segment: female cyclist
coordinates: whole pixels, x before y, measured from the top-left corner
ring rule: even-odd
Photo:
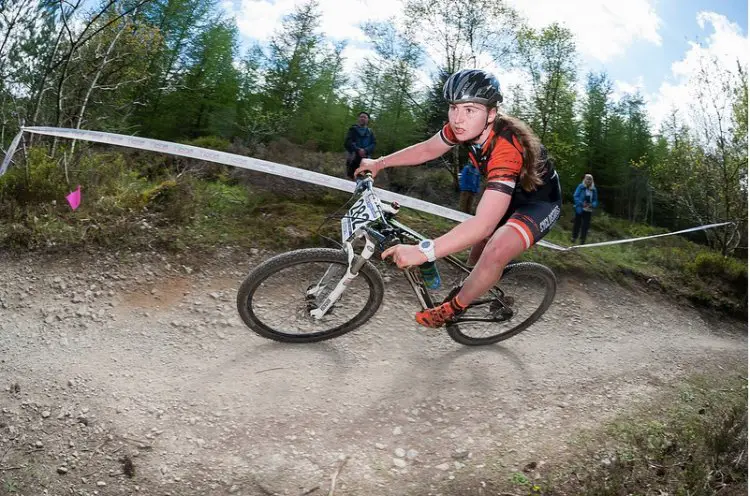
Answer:
[[[463,222],[435,240],[426,240],[417,245],[396,245],[384,251],[381,258],[391,257],[399,268],[422,264],[463,250],[473,245],[468,264],[475,266],[455,298],[438,306],[416,313],[416,322],[427,327],[439,327],[457,316],[474,300],[494,285],[509,262],[545,236],[560,215],[561,196],[558,176],[538,138],[526,124],[501,112],[499,106],[503,99],[498,79],[484,70],[462,70],[452,75],[445,83],[443,93],[448,103],[448,122],[439,133],[424,141],[376,160],[363,159],[354,176],[369,170],[374,177],[385,168],[417,165],[439,157],[458,144],[468,146],[470,161],[487,180],[486,189],[477,207],[475,216]]]

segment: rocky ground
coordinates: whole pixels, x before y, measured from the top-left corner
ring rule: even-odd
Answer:
[[[561,277],[557,299],[542,321],[518,337],[490,347],[471,349],[452,342],[444,332],[429,332],[414,324],[415,303],[398,277],[388,283],[384,305],[367,325],[338,339],[317,344],[287,345],[259,338],[242,324],[235,309],[235,292],[249,268],[269,255],[258,252],[245,256],[222,251],[209,261],[154,255],[0,256],[0,494],[37,495],[273,495],[330,494],[333,478],[335,495],[441,494],[447,481],[503,477],[529,466],[543,467],[570,453],[573,437],[663,392],[690,373],[747,362],[746,325],[712,318],[656,295],[608,284]]]

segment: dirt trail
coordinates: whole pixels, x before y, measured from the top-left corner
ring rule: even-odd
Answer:
[[[437,494],[444,480],[491,473],[509,474],[532,461],[549,463],[566,451],[571,436],[655,395],[689,373],[747,360],[746,325],[705,321],[698,312],[644,293],[634,292],[606,283],[561,279],[557,299],[541,322],[516,338],[491,347],[470,350],[453,342],[442,332],[426,332],[413,322],[415,304],[398,278],[387,285],[384,306],[365,327],[332,341],[309,345],[286,345],[261,339],[243,326],[234,309],[235,291],[250,265],[266,257],[262,253],[240,260],[225,253],[199,271],[178,260],[149,254],[126,262],[100,256],[41,261],[32,257],[0,260],[0,386],[0,469],[0,493],[35,494],[44,485],[50,494],[263,495],[328,494],[332,476],[342,464],[335,495]],[[126,454],[136,467],[133,479],[122,475]]]

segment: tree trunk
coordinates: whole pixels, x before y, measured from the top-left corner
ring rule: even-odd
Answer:
[[[109,57],[120,36],[127,26],[127,22],[124,18],[120,28],[110,43],[89,87],[88,88],[82,103],[77,117],[75,129],[80,129],[90,97],[97,84],[98,80],[109,61]],[[75,139],[72,141],[70,154],[72,158],[75,151],[77,141]],[[66,178],[67,176],[67,168],[66,170]]]

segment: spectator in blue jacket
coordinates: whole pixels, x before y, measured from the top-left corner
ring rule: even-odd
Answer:
[[[598,194],[591,174],[585,174],[582,183],[577,186],[574,195],[575,218],[572,236],[572,243],[575,243],[580,234],[581,244],[585,244],[590,224],[591,216],[594,208],[598,207]]]
[[[359,113],[358,118],[358,123],[350,127],[346,136],[344,145],[347,152],[346,169],[346,176],[353,179],[353,173],[358,168],[362,158],[371,158],[376,142],[374,133],[368,126],[370,115],[364,111]]]
[[[459,174],[459,186],[460,192],[459,205],[459,209],[463,212],[470,214],[474,214],[474,209],[473,205],[475,196],[479,191],[481,175],[477,168],[471,163],[467,163]]]

